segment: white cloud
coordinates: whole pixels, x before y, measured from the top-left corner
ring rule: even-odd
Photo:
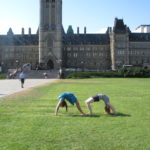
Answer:
[[[106,26],[105,28],[101,28],[101,29],[96,32],[98,33],[106,33],[107,29]]]

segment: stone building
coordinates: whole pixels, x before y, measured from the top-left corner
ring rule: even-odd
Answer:
[[[15,69],[21,66],[26,63],[31,63],[34,68],[37,63],[38,65],[38,60],[39,54],[38,49],[38,34],[31,34],[31,30],[29,27],[29,34],[24,35],[24,29],[22,29],[22,34],[18,35],[15,35],[12,30],[11,28],[10,28],[6,35],[0,35],[0,62],[2,67],[6,72],[8,68],[9,69]]]
[[[24,34],[24,29],[22,29],[22,33],[19,35],[14,34],[11,27],[6,35],[0,35],[0,60],[1,66],[6,69],[11,68],[15,68],[21,66],[25,63],[31,63],[33,70],[39,64],[42,69],[58,69],[62,67],[65,68],[71,68],[86,71],[88,70],[93,71],[98,71],[115,70],[125,65],[129,65],[145,67],[149,67],[150,63],[150,33],[132,33],[129,28],[129,27],[125,25],[122,19],[115,18],[113,27],[108,27],[106,33],[102,34],[88,34],[86,31],[86,26],[84,29],[84,33],[79,33],[79,27],[76,34],[70,25],[66,33],[65,32],[62,23],[62,0],[40,0],[40,19],[39,28],[36,34],[32,34],[29,27],[29,34]]]

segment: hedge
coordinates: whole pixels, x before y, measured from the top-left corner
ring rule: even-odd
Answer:
[[[6,79],[6,74],[0,74],[0,79]]]
[[[122,68],[115,72],[114,71],[106,72],[75,72],[68,75],[67,76],[66,78],[86,78],[101,77],[150,77],[150,69],[145,69],[137,67],[133,67],[131,68]]]

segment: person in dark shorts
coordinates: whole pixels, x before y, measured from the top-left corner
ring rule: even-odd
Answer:
[[[106,114],[110,114],[111,110],[114,115],[116,113],[115,109],[110,103],[109,97],[103,94],[98,94],[96,95],[91,97],[86,100],[85,102],[88,108],[90,116],[91,114],[92,116],[92,109],[90,104],[94,102],[100,102],[98,101],[103,100],[105,104],[105,112]]]
[[[73,93],[65,92],[66,93],[61,93],[63,94],[59,95],[58,100],[59,98],[59,101],[56,107],[55,114],[56,116],[58,113],[58,111],[60,107],[66,107],[66,112],[68,109],[67,110],[68,107],[66,101],[67,100],[70,104],[75,105],[76,103],[76,106],[79,111],[81,115],[85,115],[85,114],[82,110],[80,106],[79,102],[76,97]]]
[[[21,83],[21,87],[24,88],[24,84],[26,76],[27,75],[23,72],[22,71],[19,75],[19,76]]]

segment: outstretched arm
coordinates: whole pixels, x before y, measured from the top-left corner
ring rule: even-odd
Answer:
[[[78,101],[76,103],[77,110],[78,109],[81,114],[81,115],[85,115],[85,114],[82,110]]]
[[[59,114],[58,113],[59,108],[61,105],[62,101],[60,100],[57,105],[55,111],[55,115]]]

